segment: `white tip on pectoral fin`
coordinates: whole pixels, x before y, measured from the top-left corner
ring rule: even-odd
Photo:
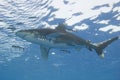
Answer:
[[[104,53],[103,53],[99,55],[100,58],[104,58],[105,54],[104,56]]]

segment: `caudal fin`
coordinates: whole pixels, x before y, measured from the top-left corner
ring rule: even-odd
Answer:
[[[104,58],[103,48],[104,49],[105,48],[114,41],[118,40],[120,37],[118,36],[113,38],[112,38],[102,42],[95,44],[95,50],[100,57],[103,58]]]

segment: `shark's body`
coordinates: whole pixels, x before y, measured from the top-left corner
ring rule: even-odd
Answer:
[[[96,44],[89,41],[81,38],[71,33],[66,31],[65,29],[65,25],[61,24],[57,27],[55,28],[57,29],[33,29],[25,30],[21,30],[17,32],[16,33],[17,36],[21,37],[21,38],[33,43],[38,44],[40,45],[41,53],[43,58],[47,59],[48,57],[49,50],[52,48],[67,49],[73,48],[76,49],[82,49],[80,48],[85,47],[91,51],[92,51],[93,48],[102,59],[104,56],[103,49],[109,45],[109,44],[118,39],[119,39],[119,37],[115,37],[111,39],[109,39],[106,41],[101,42]]]

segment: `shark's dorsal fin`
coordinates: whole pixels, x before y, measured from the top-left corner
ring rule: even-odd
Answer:
[[[43,59],[47,60],[48,58],[48,56],[50,48],[42,46],[40,46],[41,51],[41,55]]]
[[[65,31],[66,27],[66,24],[65,23],[61,23],[55,28],[56,30]]]

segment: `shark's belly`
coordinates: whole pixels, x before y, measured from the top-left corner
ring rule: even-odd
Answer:
[[[75,48],[75,46],[70,46],[65,43],[55,43],[47,41],[42,41],[38,44],[45,46],[47,46],[53,48],[63,48],[61,49],[66,48]]]
[[[66,48],[75,48],[75,46],[70,46],[65,43],[55,43],[51,41],[47,40],[30,40],[32,41],[28,41],[36,44],[39,44],[40,46],[44,46],[52,48],[63,48],[61,49]]]
[[[39,44],[37,45],[44,46],[52,48],[59,48],[64,49],[75,48],[82,47],[79,45],[80,46],[76,45],[69,45],[66,43],[61,42],[57,43],[56,43],[53,41],[52,41],[45,39],[38,38],[36,39],[29,37],[25,37],[24,39],[32,43]]]

